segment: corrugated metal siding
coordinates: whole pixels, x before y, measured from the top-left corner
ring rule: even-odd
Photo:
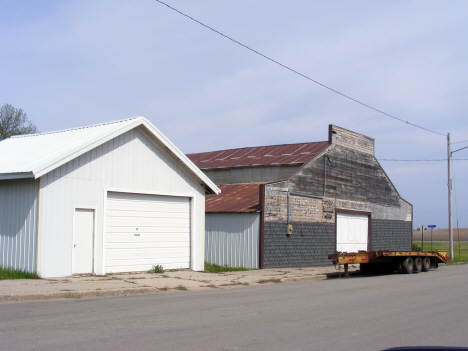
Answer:
[[[15,180],[6,180],[0,181],[0,242],[1,258],[0,265],[33,272],[36,270],[37,201],[38,197],[39,181],[32,179],[19,179]]]
[[[219,187],[222,192],[218,195],[206,195],[205,200],[205,212],[239,213],[240,212],[256,212],[260,211],[259,200],[259,184],[232,184],[228,185],[220,185]]]
[[[43,176],[41,244],[42,259],[41,274],[50,277],[71,275],[72,229],[74,207],[96,207],[96,244],[95,271],[99,274],[103,272],[103,237],[105,188],[133,191],[150,192],[156,194],[193,194],[196,207],[194,232],[191,238],[191,269],[203,270],[204,229],[203,225],[204,209],[204,188],[179,167],[179,163],[156,146],[137,129],[132,129],[54,170]],[[201,253],[193,254],[194,250]]]
[[[256,213],[207,213],[205,217],[205,260],[212,263],[234,267],[259,268],[259,227],[260,215]]]

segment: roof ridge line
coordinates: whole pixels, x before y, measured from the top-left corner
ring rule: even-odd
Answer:
[[[62,133],[76,130],[85,129],[103,126],[104,125],[108,125],[125,122],[126,121],[135,120],[141,118],[146,118],[143,116],[137,116],[135,117],[127,118],[120,120],[101,123],[93,125],[78,127],[66,129],[55,131],[41,133],[25,134],[21,135],[11,136],[11,138],[23,138],[39,136],[46,135]]]
[[[295,145],[304,144],[310,144],[327,142],[328,144],[328,140],[326,141],[322,141],[306,142],[302,142],[286,144],[267,145],[255,146],[247,147],[233,148],[229,149],[217,150],[201,152],[186,154],[189,155],[194,155],[207,153],[218,152],[236,150],[248,149],[266,147],[285,146]]]

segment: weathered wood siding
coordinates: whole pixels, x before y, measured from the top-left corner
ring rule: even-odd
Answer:
[[[265,221],[282,222],[287,220],[288,207],[287,196],[288,192],[317,196],[316,198],[290,194],[289,211],[290,222],[311,223],[324,223],[335,224],[335,208],[372,212],[374,217],[381,219],[411,221],[411,205],[402,200],[391,182],[373,155],[342,146],[331,145],[325,153],[299,170],[289,181],[266,185],[265,204]],[[321,200],[325,179],[326,177],[325,197]],[[327,163],[326,174],[324,179],[324,157]]]
[[[202,170],[216,185],[225,184],[234,184],[257,183],[263,183],[275,181],[288,178],[291,175],[299,168],[299,165],[286,165],[284,166],[277,165],[273,166],[242,167],[229,168],[227,169]]]
[[[331,145],[325,155],[306,165],[288,182],[289,191],[320,196],[323,195],[324,182],[326,177],[325,198],[335,200],[335,207],[360,210],[358,203],[363,203],[398,207],[400,198],[389,179],[374,156],[369,154],[341,146]],[[326,174],[324,179],[324,162],[327,162]]]

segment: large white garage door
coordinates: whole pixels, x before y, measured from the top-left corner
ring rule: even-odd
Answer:
[[[105,257],[106,272],[118,272],[143,271],[151,269],[153,265],[162,265],[164,269],[189,268],[190,264],[190,198],[151,195],[109,192],[107,199],[106,222]]]
[[[366,251],[368,247],[368,215],[346,214],[337,213],[337,252],[357,252],[360,250]]]

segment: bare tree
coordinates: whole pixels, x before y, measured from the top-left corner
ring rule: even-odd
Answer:
[[[0,140],[8,138],[15,135],[30,134],[37,133],[38,131],[36,126],[32,122],[28,120],[26,113],[21,109],[17,109],[12,106],[8,104],[4,104],[0,109]]]

